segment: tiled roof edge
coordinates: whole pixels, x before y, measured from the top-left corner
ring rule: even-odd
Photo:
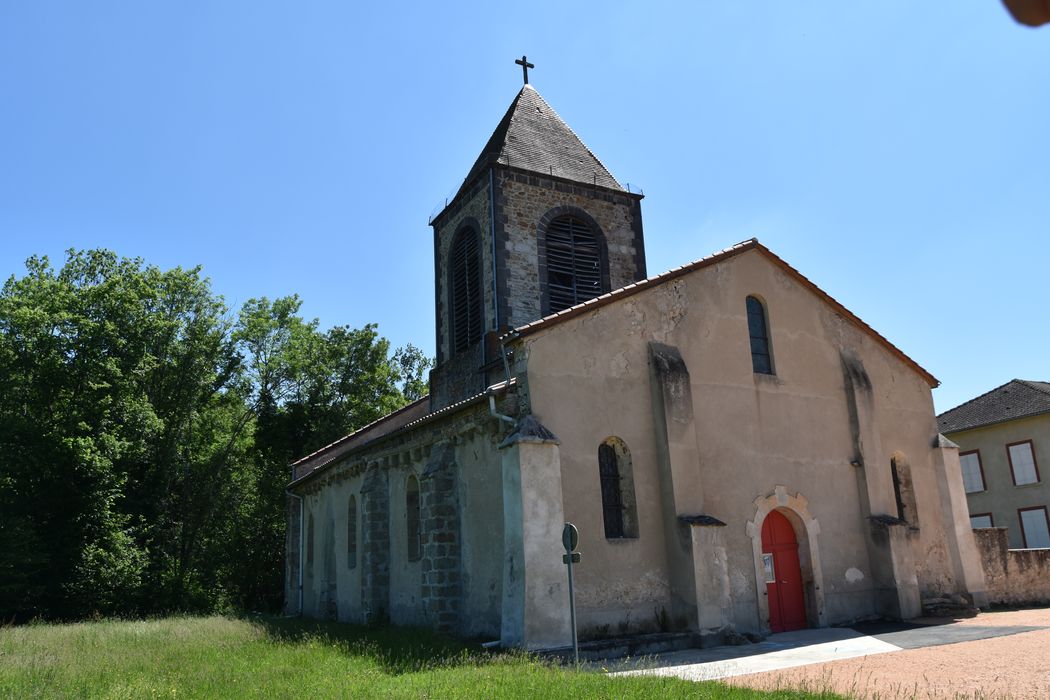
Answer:
[[[1003,384],[995,387],[977,396],[941,413],[936,417],[938,421],[952,413],[960,409],[976,402],[997,391],[998,391],[1019,380],[1015,379],[1011,379]]]
[[[392,412],[387,414],[364,426],[320,448],[309,454],[302,457],[289,465],[290,467],[294,467],[303,463],[314,457],[323,453],[355,437],[364,432],[374,428],[383,423],[429,399],[429,395],[426,395]]]
[[[1050,389],[1045,388],[1038,385],[1035,380],[1024,380],[1016,379],[1016,381],[1025,385],[1034,390],[1044,394],[1050,397]]]
[[[516,385],[515,377],[511,379],[489,387],[484,391],[431,413],[429,413],[390,432],[386,433],[355,447],[348,452],[333,456],[330,460],[319,464],[307,474],[289,483],[286,487],[290,489],[308,481],[338,461],[367,447],[373,446],[376,442],[394,437],[421,425],[451,414],[475,404],[483,400],[491,393],[505,392]],[[319,454],[361,432],[358,431],[314,453]],[[387,417],[394,415],[390,413]]]
[[[583,140],[560,114],[557,110],[554,110],[542,95],[535,88],[528,84],[524,86],[533,90],[537,96],[568,130],[580,143],[591,157],[604,169],[606,173],[621,190],[624,190],[623,186],[588,145]]]
[[[759,242],[757,238],[751,238],[716,253],[641,281],[630,284],[595,298],[522,326],[503,336],[505,338],[522,337],[608,304],[702,268],[733,257],[749,250],[758,250],[769,259],[859,327],[924,378],[931,387],[937,387],[941,382],[899,348],[800,272]]]
[[[944,435],[954,435],[960,433],[1010,422],[1020,420],[1036,417],[1043,415],[1050,414],[1050,409],[1048,409],[1022,415],[988,421],[952,430],[941,429],[939,425],[938,428]]]

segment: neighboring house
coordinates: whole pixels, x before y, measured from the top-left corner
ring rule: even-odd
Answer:
[[[753,239],[647,280],[639,195],[621,185],[531,86],[523,87],[453,198],[433,220],[437,357],[429,396],[296,462],[290,486],[286,596],[288,612],[356,621],[383,619],[533,648],[570,643],[561,532],[566,520],[578,526],[582,562],[574,568],[577,618],[583,635],[592,637],[670,630],[713,636],[827,626],[872,617],[910,618],[921,614],[924,602],[985,603],[984,579],[967,515],[957,450],[938,434],[932,400],[933,376],[786,262]]]
[[[972,527],[1007,527],[1010,548],[1050,548],[1050,521],[1047,508],[1050,503],[1050,485],[1045,482],[1038,466],[1050,464],[1050,383],[1015,379],[940,415],[938,421],[941,432],[959,446],[961,467]]]

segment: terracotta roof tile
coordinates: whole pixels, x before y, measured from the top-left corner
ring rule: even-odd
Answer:
[[[791,276],[822,299],[921,375],[934,388],[940,383],[936,378],[887,339],[793,267],[760,243],[757,239],[752,238],[695,261],[672,269],[653,277],[631,284],[517,328],[504,337],[524,336],[632,295],[697,270],[729,259],[750,250],[758,251]]]

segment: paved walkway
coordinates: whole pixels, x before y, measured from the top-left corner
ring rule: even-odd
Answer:
[[[609,671],[617,675],[649,674],[674,676],[689,680],[712,680],[779,670],[914,649],[986,639],[1045,629],[1047,627],[1030,625],[986,626],[952,624],[943,622],[924,624],[869,623],[850,628],[827,628],[775,634],[759,644],[678,651],[621,662]]]

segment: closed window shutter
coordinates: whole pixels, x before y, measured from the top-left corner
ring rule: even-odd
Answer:
[[[477,235],[468,228],[459,234],[453,244],[450,257],[451,297],[451,319],[453,346],[455,353],[464,350],[480,337],[482,332],[482,309],[479,255]]]
[[[598,450],[601,493],[605,534],[606,538],[619,538],[624,536],[623,507],[621,488],[621,477],[615,452],[612,446],[602,443]]]
[[[599,243],[589,226],[581,220],[571,216],[565,216],[554,220],[548,227],[546,234],[547,283],[551,313],[557,312],[601,295],[604,291],[602,280],[601,260]]]

